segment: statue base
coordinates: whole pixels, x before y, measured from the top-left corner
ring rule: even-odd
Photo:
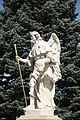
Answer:
[[[49,109],[30,109],[32,110],[28,109],[27,109],[25,113],[25,115],[20,116],[20,118],[15,119],[18,120],[62,120],[62,119],[55,115],[54,114],[53,110]]]
[[[15,119],[18,120],[62,120],[62,119],[55,115],[54,115],[53,111],[49,109],[48,110],[46,109],[41,110],[43,109],[34,109],[32,110],[26,110],[25,115],[20,116],[20,118]]]
[[[25,116],[20,116],[22,117],[15,119],[18,120],[63,120],[57,116],[51,115],[53,116],[49,115],[34,115],[36,116],[28,115],[23,115]]]
[[[27,109],[25,113],[25,115],[30,115],[34,116],[37,115],[54,115],[54,111],[50,109],[31,109],[33,110]]]

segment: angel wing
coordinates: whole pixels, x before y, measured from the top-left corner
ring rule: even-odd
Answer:
[[[55,58],[56,58],[56,63],[57,61],[60,65],[60,54],[61,50],[60,43],[59,39],[55,33],[52,33],[50,39],[48,41],[49,46],[50,45],[52,52],[53,53]]]
[[[55,60],[56,61],[56,65],[53,64],[54,71],[56,76],[57,76],[57,79],[61,79],[61,75],[60,66],[60,54],[61,50],[60,43],[59,39],[55,33],[52,33],[50,39],[48,40],[48,44],[49,44],[53,55],[52,56],[53,62]]]

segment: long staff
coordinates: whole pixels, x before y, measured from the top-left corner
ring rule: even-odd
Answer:
[[[22,84],[22,88],[24,96],[26,106],[27,108],[27,103],[25,91],[24,85],[22,77],[21,70],[18,58],[15,60],[17,60],[18,66],[20,77],[21,82]],[[14,45],[16,56],[18,56],[17,47],[16,49],[16,44],[14,44]]]

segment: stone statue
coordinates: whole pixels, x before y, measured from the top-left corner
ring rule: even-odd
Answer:
[[[25,108],[24,110],[26,111],[28,109],[39,109],[43,110],[45,109],[50,110],[54,110],[55,108],[54,98],[55,92],[55,82],[59,79],[61,79],[60,62],[60,53],[61,51],[59,39],[55,33],[52,33],[50,38],[48,42],[44,41],[38,32],[34,31],[32,32],[30,32],[31,38],[31,44],[32,48],[27,58],[28,59],[22,59],[21,57],[17,56],[17,58],[18,60],[28,64],[28,65],[33,71],[30,76],[30,105]]]

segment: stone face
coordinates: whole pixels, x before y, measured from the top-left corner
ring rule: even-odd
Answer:
[[[22,117],[15,119],[18,120],[63,120],[57,116],[44,115],[43,116],[39,115],[32,116],[28,116],[24,115],[26,116],[20,116]]]

